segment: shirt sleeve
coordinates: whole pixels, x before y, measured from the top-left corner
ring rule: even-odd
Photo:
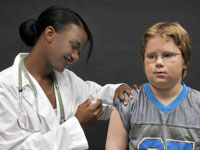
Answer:
[[[134,103],[137,97],[138,94],[133,88],[132,91],[131,91],[134,97],[134,98],[130,100],[130,98],[126,95],[128,94],[124,94],[126,99],[128,100],[128,105],[124,106],[120,101],[118,97],[117,104],[117,108],[119,113],[124,126],[127,131],[128,134],[131,127],[130,124],[132,115],[131,114],[134,108]]]
[[[95,98],[100,98],[104,104],[107,104],[113,106],[113,99],[116,88],[117,88],[123,83],[115,84],[107,84],[103,86],[102,86],[97,83],[93,81],[85,81],[79,77],[74,73],[71,71],[67,69],[66,69],[64,73],[64,77],[68,78],[66,79],[69,86],[74,87],[70,89],[72,90],[76,90],[76,97],[78,97],[78,103],[80,104],[82,103],[90,97],[88,96],[92,96]]]
[[[94,98],[94,103],[95,103],[97,98],[101,99],[103,104],[103,109],[104,113],[103,114],[99,119],[104,120],[109,119],[112,111],[113,103],[113,99],[115,92],[116,88],[117,88],[122,84],[107,84],[103,86],[100,85],[95,82],[91,81],[85,81],[80,78],[75,74],[72,71],[66,70],[67,75],[66,76],[68,77],[68,81],[67,81],[71,88],[72,87],[73,87],[71,90],[76,92],[77,106],[81,104],[89,98],[89,96],[95,97]]]
[[[65,122],[61,125],[49,131],[44,134],[38,133],[30,135],[29,136],[22,144],[20,148],[25,149],[32,149],[39,148],[37,149],[59,150],[83,149],[87,149],[88,147],[87,141],[85,137],[84,133],[78,121],[75,117],[71,117],[73,118],[70,118]]]
[[[100,118],[98,119],[101,120],[105,120],[109,119],[113,108],[113,99],[115,92],[116,88],[120,86],[122,84],[107,84],[103,86],[101,86],[94,82],[90,81],[86,81],[85,83],[88,90],[88,93],[92,93],[90,95],[94,97],[94,100],[98,98],[100,98],[102,101],[103,112],[104,112]]]
[[[92,81],[85,81],[85,85],[84,85],[86,90],[87,90],[88,93],[95,98],[100,98],[104,104],[110,105],[113,106],[113,99],[115,92],[115,90],[122,84],[107,84],[103,86],[100,85]]]

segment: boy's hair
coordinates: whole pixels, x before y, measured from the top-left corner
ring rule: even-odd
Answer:
[[[142,46],[141,53],[143,63],[144,61],[144,56],[146,47],[148,40],[154,37],[158,36],[167,39],[165,40],[169,40],[171,39],[180,50],[183,58],[184,59],[184,63],[186,66],[187,69],[191,56],[191,46],[189,34],[187,32],[181,25],[175,22],[169,23],[164,22],[160,22],[158,23],[157,23],[148,29],[144,34],[142,42]],[[186,74],[186,70],[185,68],[182,73],[182,78],[184,78]]]

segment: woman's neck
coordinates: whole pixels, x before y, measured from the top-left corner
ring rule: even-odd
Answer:
[[[175,98],[179,95],[182,90],[183,86],[181,83],[181,81],[179,82],[173,86],[165,89],[161,88],[159,88],[151,84],[150,85],[152,91],[156,97],[160,102],[166,106],[170,104],[174,99],[175,101]]]
[[[32,51],[25,61],[25,66],[31,75],[39,81],[41,80],[48,79],[49,79],[51,75],[52,69],[48,63],[48,61],[46,59],[46,55],[42,49],[37,47],[34,47]]]

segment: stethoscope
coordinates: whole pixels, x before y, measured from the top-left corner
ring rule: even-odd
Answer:
[[[40,114],[39,116],[38,101],[38,93],[36,88],[33,82],[30,77],[28,72],[24,64],[24,62],[25,58],[29,55],[21,55],[21,58],[19,63],[18,72],[19,76],[18,80],[19,84],[19,108],[20,110],[18,116],[17,123],[20,128],[27,131],[32,132],[39,132],[41,131],[43,126],[42,124],[42,120]],[[39,130],[38,128],[37,130],[31,129],[29,127],[29,129],[25,127],[25,123],[23,122],[21,118],[22,114],[22,99],[23,95],[22,80],[22,70],[25,74],[25,75],[29,82],[33,90],[35,99],[36,107],[36,111],[40,124]],[[65,123],[65,117],[64,108],[61,95],[57,81],[56,77],[55,76],[53,72],[52,74],[53,80],[55,85],[58,99],[60,110],[60,123],[61,125],[64,121]]]

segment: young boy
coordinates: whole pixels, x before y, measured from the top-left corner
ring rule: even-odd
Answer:
[[[145,72],[149,83],[143,84],[140,88],[140,92],[138,93],[133,90],[132,91],[134,98],[126,107],[119,103],[118,108],[113,110],[110,121],[106,145],[106,150],[124,150],[128,148],[132,150],[200,150],[200,92],[186,86],[182,81],[186,73],[191,54],[191,48],[189,36],[186,30],[177,23],[168,23],[162,22],[154,25],[145,32],[142,44],[142,60],[143,58]]]

